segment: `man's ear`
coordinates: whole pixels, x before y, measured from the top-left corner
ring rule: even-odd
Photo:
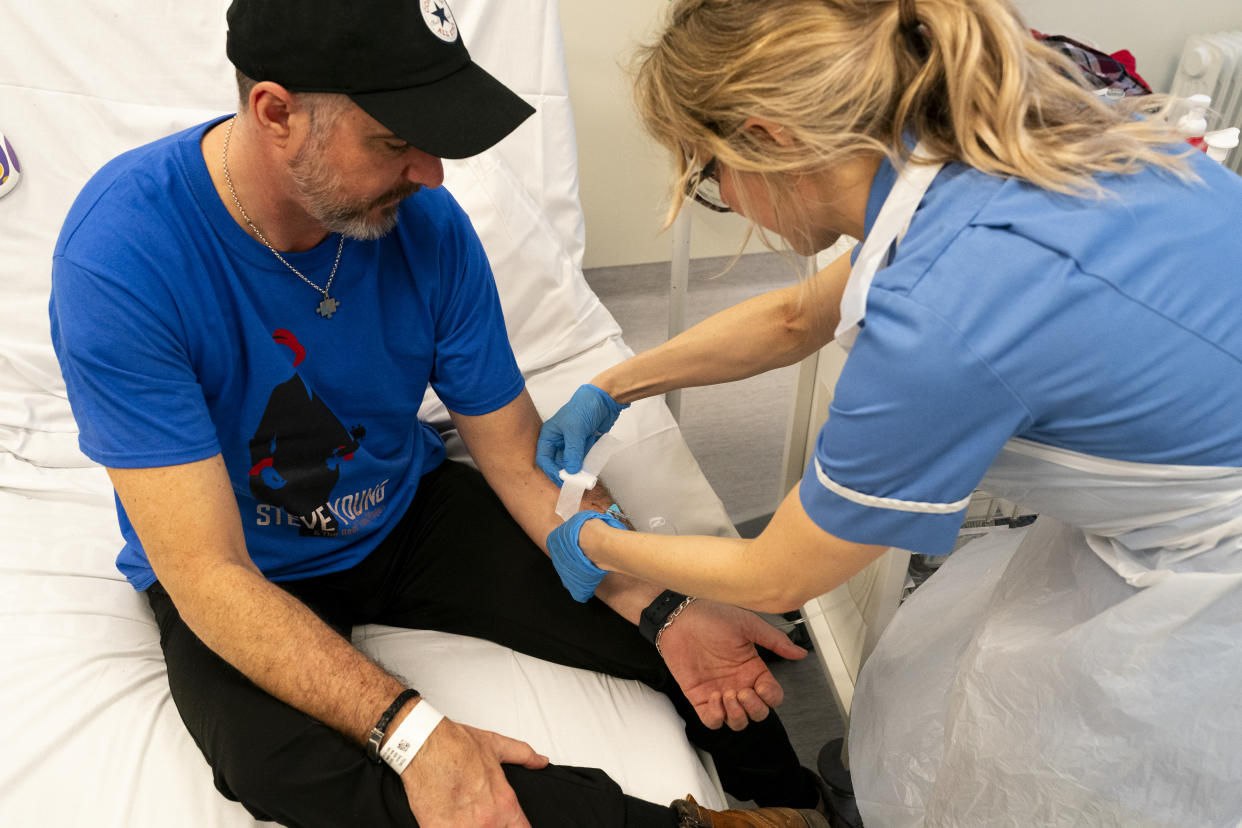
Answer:
[[[255,85],[250,93],[248,101],[251,115],[260,132],[279,146],[284,147],[289,143],[292,131],[291,118],[300,110],[291,92],[279,84],[269,81],[263,81]]]
[[[756,117],[750,117],[743,124],[742,129],[751,133],[758,143],[770,141],[784,147],[792,146],[793,138],[783,126],[764,118]]]

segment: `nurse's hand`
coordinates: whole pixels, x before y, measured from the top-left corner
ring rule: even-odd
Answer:
[[[536,464],[559,487],[562,482],[558,473],[563,469],[571,474],[581,471],[583,459],[598,439],[611,428],[620,414],[628,405],[620,405],[608,394],[594,385],[584,384],[577,389],[569,401],[554,415],[543,424],[537,443]]]
[[[575,600],[586,603],[594,594],[596,589],[608,572],[598,567],[585,555],[579,544],[579,536],[582,526],[587,520],[600,519],[612,527],[625,530],[625,526],[610,513],[584,510],[572,516],[549,534],[546,543],[549,554],[560,579]]]
[[[715,729],[726,723],[731,730],[742,730],[752,721],[763,721],[773,707],[783,702],[783,689],[757,651],[755,645],[761,646],[787,659],[796,660],[807,656],[807,651],[791,642],[787,636],[753,613],[726,604],[700,599],[691,603],[660,636],[660,648],[670,671],[706,726]]]

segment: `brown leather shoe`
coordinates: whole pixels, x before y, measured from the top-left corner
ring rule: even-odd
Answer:
[[[689,794],[685,799],[675,801],[672,806],[679,818],[679,828],[830,828],[830,822],[818,811],[773,807],[745,810],[734,809],[723,811],[713,811],[699,806]]]

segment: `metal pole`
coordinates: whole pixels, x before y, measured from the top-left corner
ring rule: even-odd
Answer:
[[[691,212],[688,207],[682,209],[675,221],[673,227],[672,253],[670,276],[668,337],[670,340],[686,329],[686,304],[690,255],[691,225]],[[666,403],[675,420],[679,421],[681,393],[679,388],[665,394]]]

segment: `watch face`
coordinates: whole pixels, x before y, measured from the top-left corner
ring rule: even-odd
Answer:
[[[15,188],[21,179],[21,167],[10,141],[0,132],[0,197],[5,196]]]

